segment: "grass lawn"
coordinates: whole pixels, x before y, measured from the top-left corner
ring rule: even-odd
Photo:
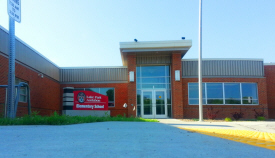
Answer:
[[[42,116],[35,114],[34,114],[30,116],[27,115],[23,117],[19,117],[14,119],[4,118],[0,118],[0,125],[68,125],[73,124],[88,123],[97,122],[116,121],[123,121],[142,122],[158,122],[157,120],[153,119],[147,119],[130,117],[130,118],[120,116],[114,117],[107,116],[105,117],[85,116],[75,116],[59,115],[55,112],[52,116]]]

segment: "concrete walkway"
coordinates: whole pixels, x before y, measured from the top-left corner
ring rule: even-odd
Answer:
[[[188,122],[184,120],[168,119],[165,120],[163,119],[158,121],[162,122],[162,123],[177,127],[181,129],[189,131],[203,134],[221,138],[230,140],[260,147],[269,149],[275,151],[275,123],[273,122],[262,122],[264,121],[258,122],[249,122],[245,121],[239,122],[241,121],[235,122],[206,122],[208,121],[202,122]]]
[[[8,158],[11,157],[58,157],[76,157],[80,158],[85,157],[143,157],[181,157],[190,157],[194,158],[199,157],[207,158],[212,157],[218,158],[247,157],[251,158],[255,157],[274,158],[275,151],[232,141],[187,131],[174,127],[175,126],[184,126],[188,123],[183,123],[178,120],[161,120],[161,122],[169,121],[165,123],[135,122],[107,122],[80,124],[76,125],[56,126],[0,126],[0,157]],[[231,125],[215,125],[220,127]],[[193,126],[195,124],[190,122],[188,124]],[[197,126],[208,125],[202,124]]]
[[[181,120],[175,119],[158,119],[160,123],[166,124],[169,125],[176,127],[188,127],[205,128],[209,128],[228,129],[249,130],[262,132],[275,133],[275,121],[254,121],[248,122],[250,121],[223,122],[200,122],[196,121],[192,122],[185,122]]]

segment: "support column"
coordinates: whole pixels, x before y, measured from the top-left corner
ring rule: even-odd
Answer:
[[[132,117],[130,116],[136,117],[137,106],[136,103],[136,54],[129,54],[127,55],[128,67],[128,107],[127,105],[128,111],[128,117]],[[130,71],[133,71],[134,73],[134,82],[130,82],[130,78],[129,75]]]
[[[171,72],[171,82],[172,100],[172,118],[182,119],[183,117],[183,106],[182,89],[182,77],[181,60],[181,54],[179,53],[172,53],[172,57]],[[175,70],[180,70],[180,81],[175,81]]]
[[[15,118],[16,116],[15,110],[16,112],[14,101],[15,103],[15,23],[14,21],[10,16],[9,21],[9,47],[9,66],[8,83],[8,100],[7,117],[10,118]]]

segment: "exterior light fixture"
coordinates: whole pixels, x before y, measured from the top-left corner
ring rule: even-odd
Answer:
[[[180,81],[180,70],[175,70],[175,81]]]
[[[39,73],[38,76],[40,76],[42,78],[45,76],[41,73]]]
[[[127,104],[125,102],[123,106],[125,108],[127,108]]]
[[[134,82],[134,71],[130,71],[129,74],[129,80],[130,82]]]

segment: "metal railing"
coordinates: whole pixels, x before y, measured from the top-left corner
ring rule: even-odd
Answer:
[[[28,115],[31,115],[31,110],[30,95],[30,89],[28,83],[22,82],[19,83],[19,84],[15,86],[16,90],[15,93],[16,97],[15,95],[14,106],[15,106],[14,109],[15,109],[13,114],[11,115],[15,116],[12,118],[15,118],[17,111],[18,104],[20,95],[20,88],[22,87],[26,87],[27,89],[27,95],[28,111]],[[0,88],[6,88],[6,97],[4,107],[5,111],[4,112],[4,116],[6,119],[7,115],[7,91],[8,85],[0,85]]]

